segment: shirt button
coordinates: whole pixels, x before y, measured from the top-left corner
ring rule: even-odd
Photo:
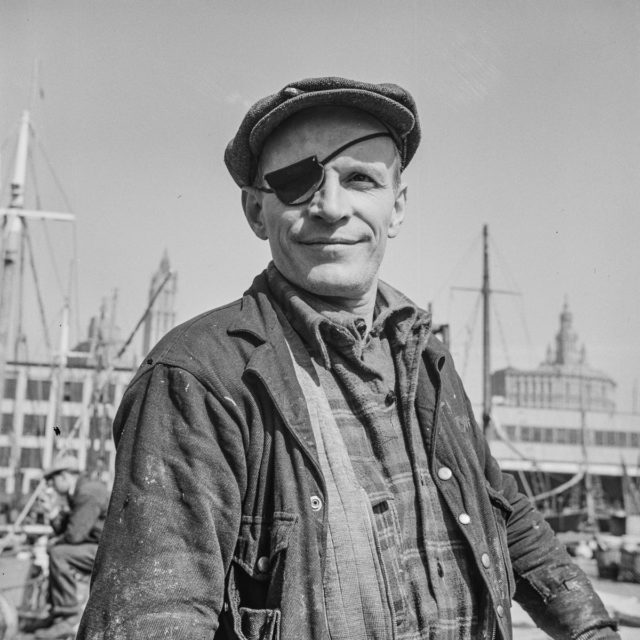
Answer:
[[[312,510],[315,511],[319,511],[322,507],[322,502],[320,498],[315,495],[310,497],[310,501]]]
[[[270,566],[270,562],[268,557],[264,556],[263,556],[259,558],[257,562],[256,567],[259,573],[265,573],[269,570]]]
[[[437,474],[440,479],[445,481],[450,479],[452,476],[452,472],[450,468],[446,467],[442,467],[438,470]]]
[[[491,561],[489,556],[487,553],[483,553],[481,557],[481,560],[482,564],[485,568],[489,568],[491,565]]]
[[[496,608],[496,612],[498,616],[502,618],[504,615],[504,609],[502,605],[498,605]]]
[[[458,519],[461,524],[465,525],[470,524],[471,520],[470,516],[466,513],[463,513],[459,514]]]

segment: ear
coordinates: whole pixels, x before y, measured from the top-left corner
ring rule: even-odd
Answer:
[[[258,238],[264,240],[268,238],[263,218],[262,201],[262,194],[257,190],[251,187],[242,187],[241,199],[244,213],[250,227]]]
[[[397,236],[405,217],[407,190],[407,185],[401,184],[396,195],[396,197],[392,214],[387,233],[387,238],[393,238]]]

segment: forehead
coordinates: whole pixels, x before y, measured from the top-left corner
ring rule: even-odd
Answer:
[[[315,154],[321,159],[347,142],[372,133],[388,131],[387,127],[368,113],[355,109],[344,107],[317,107],[303,110],[295,114],[279,126],[266,140],[261,153],[260,161],[262,166],[280,166]],[[383,142],[384,145],[374,144],[375,149],[386,145],[393,151],[393,141],[387,137],[372,142]]]

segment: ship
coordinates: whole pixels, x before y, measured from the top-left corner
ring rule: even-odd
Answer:
[[[478,289],[483,305],[482,384],[482,403],[474,406],[474,410],[489,442],[492,453],[504,471],[514,476],[521,492],[528,496],[557,532],[582,531],[616,534],[640,534],[640,415],[636,407],[630,412],[618,411],[615,398],[616,382],[605,372],[589,365],[586,346],[580,344],[568,298],[564,300],[559,316],[559,328],[538,368],[507,367],[496,370],[491,369],[491,336],[490,311],[494,290],[490,282],[488,225],[483,230],[482,286]]]
[[[72,454],[78,459],[80,471],[111,485],[115,463],[115,449],[111,432],[111,424],[123,394],[139,363],[139,356],[130,348],[142,328],[142,352],[148,351],[176,322],[175,304],[177,288],[177,273],[171,268],[168,253],[164,251],[157,271],[152,275],[146,305],[140,319],[125,340],[116,324],[117,292],[104,297],[100,308],[90,321],[85,335],[70,345],[71,290],[66,291],[52,309],[46,309],[38,275],[39,257],[31,240],[34,221],[46,224],[75,224],[75,215],[70,212],[52,212],[41,208],[39,195],[27,194],[28,168],[34,166],[33,159],[35,131],[29,111],[24,111],[19,122],[7,206],[1,207],[2,235],[0,273],[0,574],[0,639],[14,637],[19,628],[47,617],[47,564],[46,543],[52,530],[36,508],[38,495],[47,487],[42,474],[58,453]],[[59,334],[56,341],[46,334],[44,356],[30,358],[23,318],[40,314],[43,318],[48,311],[59,318]],[[25,265],[30,265],[38,314],[24,310],[24,295],[28,280]],[[87,586],[88,576],[79,577],[79,590]],[[47,323],[42,321],[42,331],[47,333]]]

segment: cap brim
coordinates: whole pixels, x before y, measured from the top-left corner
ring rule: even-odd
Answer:
[[[396,101],[376,93],[362,89],[341,88],[337,89],[302,93],[273,109],[255,124],[249,136],[249,145],[253,154],[258,156],[267,137],[284,121],[299,111],[316,106],[345,106],[359,109],[373,115],[394,132],[402,140],[411,132],[415,125],[415,117],[411,111]]]

